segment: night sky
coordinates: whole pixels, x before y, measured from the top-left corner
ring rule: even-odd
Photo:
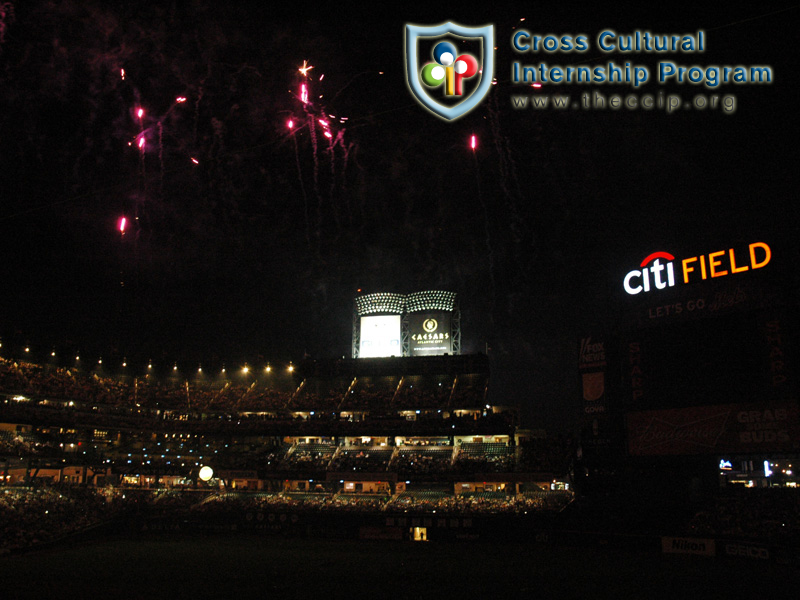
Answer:
[[[110,2],[13,2],[0,4],[0,329],[5,356],[30,343],[33,359],[80,354],[109,365],[153,359],[160,368],[227,365],[349,356],[355,290],[401,292],[443,288],[460,294],[464,352],[490,352],[493,403],[522,405],[530,427],[572,428],[579,400],[577,350],[580,337],[612,329],[624,308],[619,281],[642,257],[661,248],[696,253],[764,239],[781,250],[789,290],[797,290],[796,245],[797,8],[630,12],[595,5],[589,12],[531,4],[529,12],[493,4],[477,13],[465,10],[317,11],[313,3],[280,10],[202,1],[150,5]],[[403,52],[404,23],[437,24],[446,20],[496,27],[495,85],[476,110],[454,122],[444,122],[418,105],[406,86]],[[639,91],[627,86],[571,84],[536,90],[511,83],[511,61],[568,65],[630,62],[652,66],[662,59],[685,65],[767,65],[773,67],[774,84],[717,87],[648,83]],[[737,111],[604,111],[512,110],[511,94],[656,93],[736,95]],[[708,49],[703,55],[602,54],[594,39],[604,30],[689,34],[705,29]],[[510,36],[520,25],[532,33],[587,34],[593,47],[585,54],[514,54]],[[303,81],[309,86],[309,105],[299,98]],[[122,215],[129,221],[125,236],[116,228]],[[298,70],[305,60],[312,67],[306,80]],[[479,142],[474,154],[468,146],[473,133]],[[318,119],[329,121],[330,140]]]

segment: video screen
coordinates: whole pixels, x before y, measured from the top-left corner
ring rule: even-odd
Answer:
[[[383,316],[367,316],[361,317],[360,326],[360,335],[359,358],[402,356],[401,337],[401,315],[385,315]]]

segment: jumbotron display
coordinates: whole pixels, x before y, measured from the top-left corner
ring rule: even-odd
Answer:
[[[360,357],[365,358],[396,356],[402,356],[401,335],[401,317],[397,315],[374,315],[361,317]]]
[[[353,358],[367,358],[413,356],[429,356],[461,353],[460,334],[460,313],[454,292],[431,290],[408,294],[384,293],[367,294],[356,297],[353,326]]]

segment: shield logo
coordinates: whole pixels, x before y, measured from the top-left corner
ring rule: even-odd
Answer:
[[[466,27],[450,22],[435,26],[422,26],[407,24],[405,32],[405,53],[407,82],[411,92],[422,105],[443,119],[454,120],[466,114],[478,105],[488,92],[493,80],[494,62],[494,37],[492,25],[474,28]],[[468,39],[476,39],[481,41],[482,50],[479,64],[468,54],[459,66],[459,57],[454,56],[455,48],[447,42],[440,43],[434,51],[434,58],[438,64],[428,65],[423,70],[419,62],[418,41],[422,38],[438,38],[446,35],[450,35]],[[460,96],[460,78],[470,77],[469,72],[481,77],[476,88],[460,102],[450,105],[439,102],[426,90],[421,75],[427,85],[437,85],[436,81],[442,81],[446,89],[445,93],[450,96]]]

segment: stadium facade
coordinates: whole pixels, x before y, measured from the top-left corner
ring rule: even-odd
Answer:
[[[581,393],[581,447],[587,472],[623,463],[642,480],[670,489],[670,493],[714,489],[720,481],[753,487],[786,484],[795,485],[791,469],[787,479],[785,469],[800,452],[800,415],[798,411],[796,347],[797,331],[797,305],[793,296],[790,250],[767,241],[755,240],[712,248],[698,247],[682,254],[660,251],[632,261],[627,272],[621,269],[613,294],[619,310],[614,327],[588,332],[579,340],[578,369]]]

